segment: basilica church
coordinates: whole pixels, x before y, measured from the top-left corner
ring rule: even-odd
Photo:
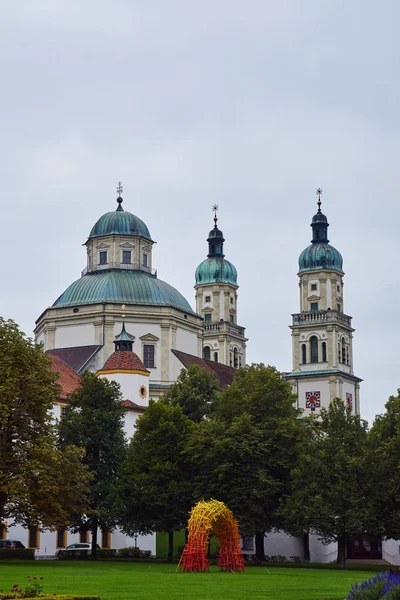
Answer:
[[[35,337],[52,359],[54,370],[59,373],[62,392],[58,405],[54,407],[54,418],[61,419],[66,406],[68,394],[79,385],[79,374],[89,370],[120,384],[126,410],[125,431],[128,437],[132,436],[135,422],[145,410],[150,398],[158,399],[177,378],[182,368],[197,364],[213,374],[221,388],[231,384],[236,369],[246,364],[246,328],[238,322],[238,275],[235,266],[224,257],[224,235],[218,226],[217,205],[214,209],[214,224],[207,237],[208,254],[195,271],[195,307],[176,289],[160,278],[153,262],[152,250],[154,243],[148,226],[137,216],[125,209],[120,186],[115,209],[101,216],[93,226],[86,241],[86,266],[77,280],[70,284],[51,306],[45,309],[36,322]],[[300,253],[298,274],[299,300],[298,312],[292,313],[292,370],[281,375],[290,383],[297,398],[297,406],[305,414],[316,413],[337,397],[341,397],[356,415],[360,413],[360,379],[353,372],[353,338],[352,317],[345,313],[343,260],[340,252],[328,242],[328,219],[321,211],[320,189],[318,192],[318,209],[311,222],[312,242]],[[302,540],[277,532],[267,536],[265,544],[265,554],[304,557]],[[77,535],[47,533],[29,532],[28,545],[50,554],[76,540]],[[117,548],[136,544],[156,554],[155,535],[133,540],[116,531],[100,533],[102,546]],[[336,558],[336,545],[323,546],[315,536],[310,536],[311,561],[330,562]],[[395,542],[388,541],[374,548],[374,558],[386,558],[389,562],[400,564],[400,556]],[[348,548],[348,557],[361,557],[360,547]],[[251,553],[252,540],[243,540],[243,549]]]

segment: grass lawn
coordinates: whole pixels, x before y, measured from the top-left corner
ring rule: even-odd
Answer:
[[[211,573],[176,573],[176,565],[105,562],[91,563],[82,561],[78,562],[37,561],[16,563],[17,562],[0,562],[0,589],[9,590],[15,582],[23,585],[26,575],[44,577],[45,592],[91,594],[100,596],[101,600],[171,600],[175,599],[190,600],[242,600],[246,598],[253,600],[303,600],[344,599],[354,581],[360,581],[370,577],[373,573],[353,571],[339,571],[286,568],[249,567],[245,573],[219,573],[216,567],[211,567]]]

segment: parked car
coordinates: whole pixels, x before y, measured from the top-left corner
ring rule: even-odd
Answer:
[[[21,541],[17,540],[11,540],[5,539],[7,540],[0,540],[0,549],[7,548],[25,548]]]
[[[87,553],[91,552],[91,547],[92,547],[91,543],[85,543],[79,542],[68,545],[66,548],[60,549],[55,552],[57,556],[60,552],[71,551],[79,553]],[[98,543],[95,547],[100,548],[99,544]]]

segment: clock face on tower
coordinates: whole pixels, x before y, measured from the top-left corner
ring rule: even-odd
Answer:
[[[147,389],[145,385],[141,385],[139,389],[139,393],[141,398],[145,398],[147,395]]]
[[[306,408],[308,408],[312,411],[315,411],[316,408],[320,408],[321,405],[320,400],[320,391],[314,391],[312,392],[306,392]]]

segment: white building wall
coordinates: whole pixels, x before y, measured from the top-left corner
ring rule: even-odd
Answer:
[[[310,557],[310,562],[315,562],[326,563],[335,562],[337,558],[337,543],[332,543],[325,545],[321,542],[317,535],[311,533],[309,537]]]
[[[387,561],[389,563],[395,565],[400,565],[400,541],[398,540],[388,539],[390,540],[382,540],[382,559]]]
[[[55,333],[55,348],[66,348],[78,346],[95,345],[95,341],[94,328],[93,324],[71,325],[65,326],[57,325]]]
[[[267,534],[264,541],[264,551],[267,556],[275,556],[280,555],[285,557],[289,561],[293,557],[299,557],[302,561],[304,556],[303,549],[303,540],[298,537],[291,536],[282,531],[278,531],[276,532],[272,532]]]
[[[148,393],[149,387],[149,376],[144,374],[142,375],[135,373],[117,373],[103,374],[99,373],[99,377],[108,379],[110,381],[114,381],[120,385],[122,394],[123,400],[130,400],[141,406],[148,406],[149,397]],[[140,394],[141,386],[145,386],[147,393],[144,399]]]
[[[304,409],[306,415],[312,412],[310,409],[306,409],[306,392],[311,392],[320,391],[320,397],[321,407],[328,408],[330,403],[330,396],[329,381],[324,379],[312,381],[305,381],[299,378],[298,383],[299,408]],[[320,409],[316,408],[315,413],[318,413]]]

